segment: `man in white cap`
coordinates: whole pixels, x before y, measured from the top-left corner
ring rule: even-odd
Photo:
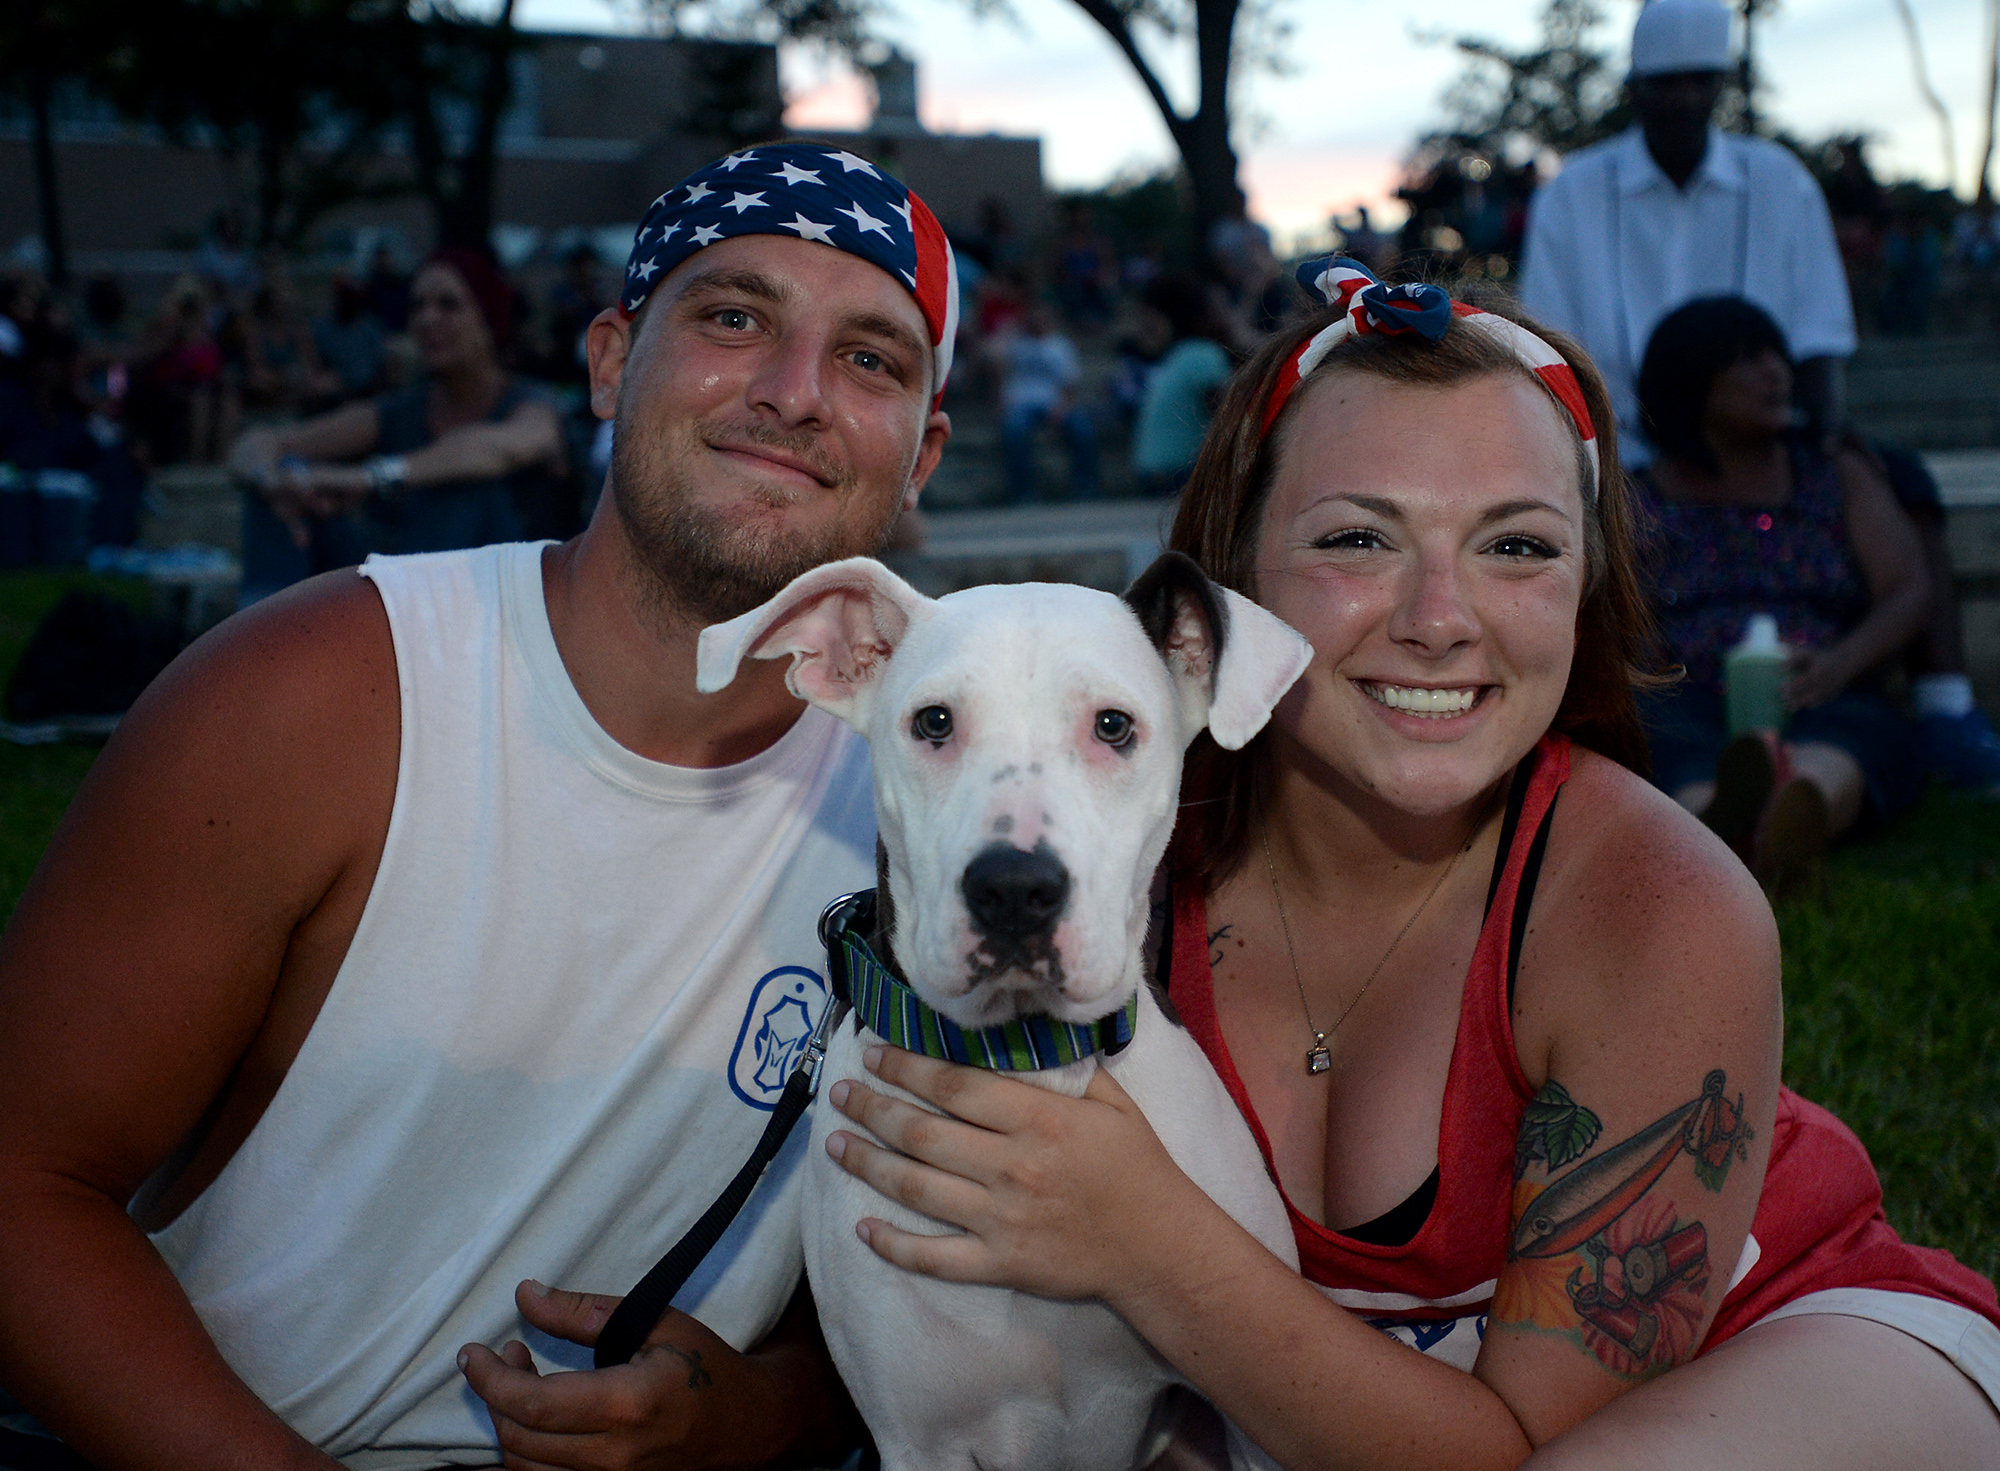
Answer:
[[[1721,132],[1711,123],[1730,65],[1730,14],[1718,0],[1655,0],[1642,11],[1634,28],[1626,92],[1638,120],[1628,132],[1566,158],[1562,172],[1534,196],[1525,242],[1520,291],[1522,302],[1535,317],[1580,339],[1605,377],[1619,421],[1621,452],[1639,465],[1652,457],[1640,431],[1635,382],[1650,335],[1664,315],[1696,297],[1745,296],[1769,312],[1783,329],[1799,368],[1799,398],[1821,436],[1840,427],[1843,369],[1857,345],[1848,288],[1822,190],[1790,151],[1768,140]]]

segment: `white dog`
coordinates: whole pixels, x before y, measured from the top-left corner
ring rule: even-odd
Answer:
[[[1177,1165],[1274,1253],[1297,1267],[1288,1217],[1246,1125],[1197,1044],[1158,1007],[1144,976],[1150,885],[1175,821],[1183,750],[1202,728],[1231,750],[1253,737],[1312,656],[1306,641],[1267,611],[1209,582],[1188,558],[1168,553],[1121,599],[1077,585],[981,586],[932,601],[871,559],[850,559],[805,573],[764,606],[701,635],[699,688],[726,687],[743,658],[792,658],[789,687],[870,739],[883,880],[874,947],[883,965],[948,1022],[976,1031],[1032,1016],[1089,1025],[1136,1004],[1129,1046],[1017,1077],[1074,1097],[1104,1065],[1141,1107]],[[803,1197],[805,1259],[830,1352],[878,1444],[885,1471],[1130,1471],[1159,1449],[1148,1427],[1174,1372],[1101,1302],[1068,1303],[904,1273],[872,1254],[853,1229],[864,1215],[934,1234],[945,1227],[880,1196],[825,1156],[825,1135],[844,1120],[817,1109]],[[880,1038],[855,1016],[832,1037],[823,1080],[864,1079],[862,1048]],[[1238,1463],[1272,1464],[1231,1428]]]

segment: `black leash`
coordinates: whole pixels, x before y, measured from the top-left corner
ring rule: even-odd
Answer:
[[[826,949],[831,996],[825,1012],[750,1157],[719,1196],[684,1235],[627,1294],[601,1329],[593,1352],[596,1368],[626,1364],[645,1342],[677,1294],[740,1213],[756,1185],[816,1095],[828,1038],[848,1012],[852,999],[840,937],[852,927],[873,928],[875,893],[870,890],[837,898],[821,915],[818,934]]]

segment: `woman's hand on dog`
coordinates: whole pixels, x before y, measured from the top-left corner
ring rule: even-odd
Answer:
[[[898,1267],[949,1280],[1004,1286],[1055,1299],[1101,1298],[1113,1306],[1146,1286],[1150,1255],[1179,1234],[1161,1225],[1184,1211],[1217,1210],[1174,1163],[1135,1102],[1106,1070],[1097,1068],[1081,1098],[1066,1097],[998,1075],[879,1045],[867,1050],[863,1062],[875,1076],[946,1111],[946,1118],[847,1079],[835,1084],[827,1095],[834,1106],[889,1147],[844,1129],[828,1136],[827,1151],[846,1170],[884,1195],[926,1216],[962,1229],[964,1234],[926,1235],[906,1231],[877,1218],[863,1218],[856,1229],[872,1250]]]

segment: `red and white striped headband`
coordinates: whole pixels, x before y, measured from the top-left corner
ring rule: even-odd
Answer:
[[[1601,471],[1593,421],[1573,369],[1546,341],[1515,322],[1454,300],[1440,287],[1423,283],[1383,284],[1360,263],[1346,257],[1321,257],[1301,265],[1296,273],[1302,287],[1342,314],[1308,341],[1283,369],[1268,401],[1259,436],[1266,436],[1299,385],[1338,344],[1353,336],[1418,334],[1433,342],[1441,341],[1455,319],[1480,330],[1506,345],[1516,359],[1543,383],[1575,424],[1591,467],[1587,493],[1594,500]]]

